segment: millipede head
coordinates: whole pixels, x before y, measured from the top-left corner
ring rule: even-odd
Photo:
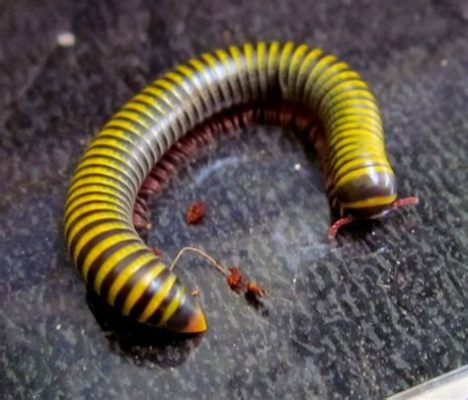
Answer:
[[[405,197],[406,198],[397,199],[390,203],[377,208],[377,207],[362,209],[365,212],[359,216],[353,215],[349,215],[343,216],[338,219],[329,227],[328,234],[328,239],[334,239],[340,228],[344,226],[352,223],[357,220],[368,219],[375,219],[380,218],[395,210],[399,208],[408,206],[412,205],[416,205],[419,203],[419,199],[415,196]]]
[[[332,194],[336,199],[336,207],[339,211],[339,216],[344,217],[351,216],[356,219],[367,219],[380,218],[391,210],[397,196],[395,178],[393,173],[389,170],[379,170],[379,166],[375,168],[371,167],[350,172],[350,176],[356,174],[355,179],[339,179],[332,190]]]

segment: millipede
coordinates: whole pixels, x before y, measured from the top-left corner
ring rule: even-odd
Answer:
[[[228,132],[252,123],[276,124],[308,135],[315,145],[326,179],[326,191],[331,209],[336,217],[328,233],[332,238],[341,226],[356,220],[379,218],[397,207],[417,203],[415,196],[397,200],[395,177],[385,152],[383,126],[377,102],[367,83],[347,64],[317,48],[286,42],[259,42],[206,53],[172,69],[138,93],[117,112],[90,143],[75,172],[67,196],[64,221],[66,242],[70,256],[88,287],[122,314],[143,323],[184,334],[204,332],[207,328],[205,316],[199,304],[180,282],[177,277],[148,247],[138,233],[138,227],[148,221],[148,197],[159,190],[178,165],[190,158],[197,150],[223,132]]]

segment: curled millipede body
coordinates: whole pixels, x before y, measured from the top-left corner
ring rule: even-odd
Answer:
[[[204,54],[172,69],[144,89],[123,106],[102,129],[89,146],[74,175],[65,207],[65,235],[70,255],[88,286],[108,303],[138,321],[182,333],[195,333],[206,331],[206,321],[199,305],[177,278],[145,244],[135,231],[135,225],[146,223],[148,216],[147,198],[157,192],[179,165],[191,157],[198,148],[208,143],[221,132],[233,130],[252,122],[269,123],[290,127],[297,131],[310,132],[317,120],[324,135],[317,135],[316,142],[322,153],[327,181],[326,189],[331,205],[343,219],[379,217],[397,205],[394,174],[385,154],[382,123],[376,100],[360,75],[334,56],[304,45],[259,42]],[[210,118],[208,126],[201,124]]]

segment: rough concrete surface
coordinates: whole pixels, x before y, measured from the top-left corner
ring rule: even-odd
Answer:
[[[0,2],[0,229],[1,278],[0,308],[0,398],[5,399],[63,398],[78,399],[239,399],[262,398],[311,399],[379,399],[467,363],[468,213],[468,8],[466,0],[415,0],[406,2],[363,0],[299,1],[102,1],[18,0]],[[349,62],[371,83],[382,106],[388,151],[398,177],[401,196],[418,195],[422,202],[376,223],[345,229],[334,243],[325,239],[329,215],[321,176],[296,138],[275,128],[255,127],[212,146],[174,178],[153,206],[154,228],[147,241],[163,249],[168,262],[183,245],[200,246],[227,265],[239,265],[270,292],[262,308],[251,307],[243,297],[230,292],[222,278],[201,259],[188,255],[177,267],[184,282],[201,290],[200,300],[208,316],[209,331],[201,338],[178,340],[129,325],[90,298],[76,270],[66,257],[61,221],[67,184],[88,140],[125,100],[164,70],[200,52],[230,44],[257,40],[290,39],[319,46]],[[186,227],[182,216],[187,203],[201,198],[209,210],[202,226]],[[74,41],[60,33],[72,32]]]

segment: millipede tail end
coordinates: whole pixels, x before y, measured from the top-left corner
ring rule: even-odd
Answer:
[[[185,306],[183,305],[179,308],[180,311],[175,314],[171,318],[164,327],[169,330],[177,333],[188,334],[195,334],[204,333],[207,329],[207,325],[205,317],[203,312],[197,302],[191,301],[190,300],[190,304]]]

